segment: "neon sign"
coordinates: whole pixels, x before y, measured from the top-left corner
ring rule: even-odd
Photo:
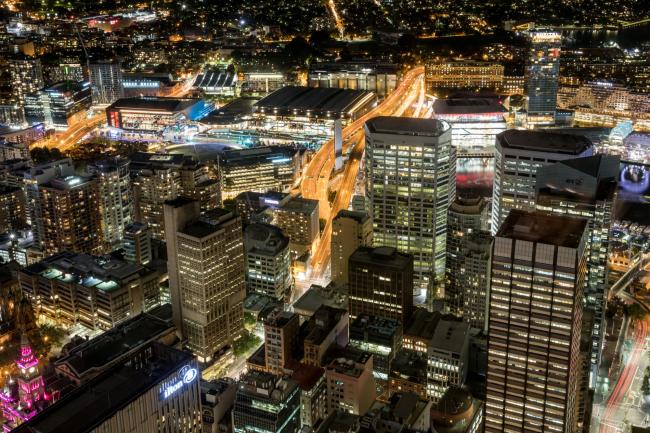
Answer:
[[[163,386],[161,393],[161,399],[167,399],[181,389],[186,385],[191,383],[197,378],[198,374],[198,370],[186,364],[179,372],[176,379],[171,383]]]

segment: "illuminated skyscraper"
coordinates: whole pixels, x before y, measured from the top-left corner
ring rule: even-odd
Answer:
[[[580,377],[580,348],[583,294],[586,270],[586,243],[587,221],[582,219],[516,210],[512,210],[497,233],[493,247],[488,322],[488,356],[485,421],[485,433],[537,431],[575,432],[578,385]]]
[[[462,317],[474,328],[484,329],[486,317],[486,298],[489,291],[489,264],[491,244],[491,238],[486,229],[488,221],[487,214],[488,208],[486,200],[480,197],[472,198],[457,198],[449,209],[448,222],[445,298],[452,313]]]
[[[540,131],[507,130],[497,135],[496,141],[493,192],[492,222],[491,231],[493,235],[497,232],[499,227],[512,209],[522,209],[533,210],[535,205],[535,195],[536,175],[538,168],[563,160],[589,156],[593,155],[593,146],[590,140],[582,136]]]
[[[39,205],[43,220],[42,225],[43,229],[41,241],[41,248],[46,257],[62,251],[80,252],[97,255],[103,252],[103,237],[101,223],[100,202],[96,179],[71,175],[64,177],[57,177],[39,187]]]
[[[540,168],[537,173],[537,192],[536,205],[538,210],[549,213],[579,217],[587,219],[588,223],[587,250],[587,283],[585,289],[586,307],[593,311],[593,320],[591,358],[591,386],[594,386],[604,342],[605,317],[604,311],[608,285],[608,253],[610,242],[610,233],[619,167],[619,158],[614,156],[599,155],[590,157],[567,160]]]
[[[374,315],[398,320],[402,323],[406,323],[413,311],[413,298],[411,289],[413,284],[413,257],[408,254],[401,253],[390,247],[378,247],[374,248],[361,246],[349,258],[349,307],[350,317],[355,318],[362,314]]]
[[[189,348],[196,354],[200,362],[209,362],[217,351],[230,344],[243,332],[243,302],[245,295],[245,268],[241,220],[231,212],[217,208],[200,216],[199,202],[181,197],[165,203],[164,208],[170,291],[175,324],[185,338]]]
[[[42,66],[40,59],[27,57],[17,57],[9,60],[9,69],[11,76],[13,93],[21,106],[24,105],[26,95],[35,92],[44,86]]]
[[[113,248],[121,246],[125,228],[133,221],[133,202],[129,169],[129,160],[116,158],[98,162],[88,167],[90,173],[96,174],[98,186],[104,240],[108,247]]]
[[[92,99],[94,104],[110,104],[119,99],[124,97],[123,80],[120,61],[115,58],[101,59],[92,59],[89,63],[89,69],[90,81],[92,88]]]
[[[439,120],[390,117],[377,117],[366,122],[366,194],[370,202],[374,227],[373,244],[377,246],[386,246],[396,248],[401,252],[412,254],[414,261],[414,293],[423,304],[431,297],[435,277],[442,278],[445,269],[447,220],[447,210],[455,196],[456,151],[451,144],[451,129],[448,123]]]
[[[530,42],[530,50],[525,73],[525,91],[527,98],[527,110],[529,123],[538,124],[553,124],[556,110],[560,63],[559,64],[561,41],[561,33],[551,30],[537,29],[529,32]]]

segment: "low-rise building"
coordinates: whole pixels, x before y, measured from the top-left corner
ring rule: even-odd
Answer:
[[[426,355],[420,352],[403,348],[397,352],[393,361],[390,366],[389,381],[389,397],[397,393],[406,392],[415,394],[422,399],[427,399],[427,362]]]
[[[237,389],[237,383],[232,379],[226,377],[211,381],[200,381],[201,392],[202,426],[202,433],[228,433],[232,432],[232,422],[231,415]]]
[[[350,345],[356,348],[373,354],[373,373],[375,377],[379,395],[383,395],[387,391],[388,377],[390,366],[397,352],[401,348],[402,340],[402,324],[397,320],[376,316],[360,315],[351,323],[349,333]]]
[[[249,371],[240,380],[239,388],[236,393],[232,417],[234,433],[262,432],[277,433],[297,433],[300,428],[300,391],[298,385],[293,380],[258,371]]]
[[[64,131],[70,126],[82,120],[86,117],[91,104],[91,87],[89,82],[85,82],[63,81],[42,89],[34,93],[27,95],[25,99],[25,114],[26,120],[30,125],[43,123],[49,127]]]
[[[337,410],[345,411],[357,415],[364,415],[370,408],[376,397],[375,383],[373,373],[373,355],[367,352],[347,351],[345,356],[337,357],[330,362],[325,369],[328,394],[328,409],[330,413]]]
[[[233,199],[243,192],[250,191],[265,193],[269,191],[285,192],[293,185],[301,169],[301,162],[300,153],[297,149],[287,146],[271,146],[269,147],[257,147],[245,149],[234,149],[224,151],[219,157],[219,164],[221,172],[221,186],[223,199]]]
[[[108,330],[128,318],[160,305],[159,274],[155,270],[107,256],[93,256],[82,253],[63,252],[49,257],[22,270],[19,275],[21,289],[30,299],[36,313],[63,326],[78,324],[92,330]]]
[[[306,364],[316,366],[324,366],[326,351],[334,344],[344,348],[349,340],[349,317],[346,310],[329,307],[325,306],[321,306],[307,322],[303,323],[300,334],[304,336],[303,343],[304,352],[303,361]]]
[[[244,245],[246,260],[246,280],[248,293],[257,293],[277,299],[283,299],[290,296],[293,285],[293,280],[291,272],[291,263],[289,249],[289,238],[285,236],[280,228],[266,224],[249,224],[244,230]]]

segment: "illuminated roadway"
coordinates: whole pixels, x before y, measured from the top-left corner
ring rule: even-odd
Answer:
[[[640,408],[642,401],[635,402],[636,398],[640,401],[643,397],[639,395],[640,385],[638,379],[643,377],[648,361],[645,348],[646,338],[648,334],[648,325],[647,318],[637,321],[633,331],[632,346],[628,358],[602,413],[597,410],[592,425],[592,430],[601,433],[616,433],[624,431],[624,426],[628,421],[636,425],[641,424],[644,416],[630,419],[629,409]]]
[[[328,200],[328,188],[330,179],[334,166],[334,143],[332,139],[324,143],[306,168],[303,174],[300,190],[304,198],[319,200],[320,217],[326,220],[325,226],[312,257],[312,275],[317,278],[324,272],[329,261],[332,229],[332,219],[341,209],[347,209],[352,195],[365,145],[364,126],[365,122],[371,118],[383,115],[401,116],[409,109],[414,101],[418,99],[417,113],[421,113],[421,106],[424,102],[424,67],[420,66],[408,71],[399,85],[389,96],[376,107],[353,122],[343,129],[343,154],[350,153],[343,170],[341,182],[333,201],[331,208]]]

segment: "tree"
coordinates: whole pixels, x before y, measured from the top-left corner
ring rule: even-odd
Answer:
[[[301,36],[296,36],[285,46],[284,50],[284,54],[289,58],[293,60],[301,66],[306,65],[307,61],[312,53],[312,48],[306,40]]]
[[[36,164],[40,164],[62,159],[64,156],[59,149],[55,148],[50,149],[46,147],[35,147],[30,151],[30,155],[32,159]]]

